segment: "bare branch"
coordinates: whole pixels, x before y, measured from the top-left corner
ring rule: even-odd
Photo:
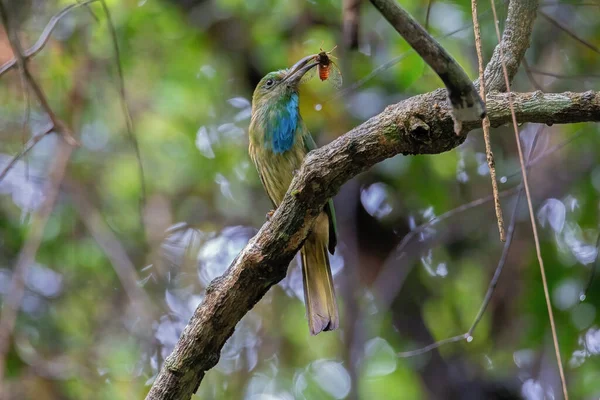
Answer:
[[[485,114],[485,106],[476,91],[472,82],[459,64],[454,59],[436,40],[432,38],[422,26],[416,21],[394,0],[370,0],[388,22],[396,29],[411,46],[436,73],[446,86],[448,98],[452,106],[452,113],[455,123],[455,133],[460,134],[462,122],[480,120]]]
[[[390,307],[395,297],[403,285],[405,277],[409,274],[414,265],[413,260],[418,256],[420,249],[410,251],[406,251],[409,244],[416,245],[415,239],[428,230],[449,219],[454,218],[463,213],[474,208],[479,207],[492,201],[494,196],[490,195],[461,205],[425,222],[406,234],[385,261],[371,290],[378,295],[378,304],[381,310],[385,310]],[[531,160],[527,165],[528,170],[590,131],[585,129],[581,129],[571,137],[557,144]],[[505,190],[499,193],[499,197],[511,196],[519,191],[522,185],[518,185],[510,189]],[[508,180],[522,174],[520,169],[507,175]],[[400,259],[405,267],[399,275],[397,264]],[[430,240],[426,245],[431,246],[436,243]],[[419,245],[423,244],[423,241],[419,241]],[[437,234],[436,241],[440,240]],[[536,134],[534,141],[538,138]],[[534,151],[530,151],[531,156]]]
[[[482,122],[486,154],[486,158],[490,175],[492,186],[492,191],[494,198],[494,204],[499,232],[499,237],[502,242],[506,241],[503,214],[498,193],[499,191],[496,176],[495,161],[491,147],[490,130],[490,124],[489,117],[485,116]],[[477,0],[472,0],[471,6],[475,40],[478,62],[478,66],[480,85],[480,96],[485,105],[486,99],[486,95],[484,75],[484,64],[480,30],[478,18]]]
[[[410,357],[423,354],[446,344],[453,343],[464,340],[469,342],[473,340],[473,333],[481,320],[490,302],[506,262],[512,241],[516,224],[517,213],[523,192],[523,185],[518,185],[518,192],[514,206],[504,246],[494,274],[488,286],[488,289],[477,314],[469,330],[463,334],[455,336],[432,343],[431,344],[415,350],[398,353],[398,357]],[[532,165],[531,158],[537,143],[541,129],[537,129],[533,141],[528,154],[528,158],[527,171]]]
[[[51,34],[61,19],[75,8],[82,6],[88,9],[94,19],[98,19],[89,7],[90,3],[100,1],[107,20],[112,41],[118,76],[118,86],[122,110],[126,121],[126,130],[129,138],[132,143],[137,160],[141,184],[139,206],[140,224],[144,226],[143,212],[145,205],[146,190],[145,183],[145,176],[138,142],[135,136],[133,124],[126,97],[124,78],[116,32],[109,9],[104,0],[85,0],[65,7],[51,18],[37,42],[29,49],[23,52],[16,51],[15,56],[0,67],[0,77],[14,67],[19,65],[26,81],[30,82],[30,85],[36,94],[42,106],[51,119],[53,125],[50,129],[33,137],[24,147],[22,151],[13,158],[0,174],[1,181],[17,161],[29,152],[46,134],[51,133],[53,129],[66,136],[67,141],[74,145],[78,145],[66,127],[57,117],[52,110],[43,93],[35,81],[31,79],[26,63],[28,59],[33,57],[41,51],[49,40]],[[20,46],[16,37],[12,41],[15,46]]]
[[[108,24],[111,37],[118,76],[118,81],[119,97],[123,114],[125,118],[127,135],[132,144],[137,160],[138,170],[140,182],[140,194],[138,206],[139,220],[145,235],[145,226],[143,213],[145,208],[146,190],[145,175],[139,145],[134,130],[133,120],[130,113],[126,95],[125,83],[121,60],[120,51],[118,43],[116,30],[112,21],[110,10],[105,0],[100,0]]]
[[[544,89],[537,81],[533,75],[533,72],[527,61],[528,60],[524,57],[522,61],[523,66],[530,82],[535,89],[538,90],[544,91]]]
[[[60,133],[67,142],[73,146],[77,146],[78,144],[69,129],[57,116],[54,112],[41,88],[31,74],[21,49],[21,45],[16,30],[11,27],[10,19],[4,6],[0,1],[0,15],[3,24],[7,30],[10,44],[16,59],[20,70],[25,80],[34,93],[40,104],[51,120],[55,130]]]
[[[501,63],[503,73],[506,87],[509,93],[508,103],[512,121],[522,174],[523,184],[525,191],[536,251],[548,314],[558,368],[563,392],[565,400],[569,400],[567,385],[562,363],[556,328],[549,292],[537,228],[536,219],[532,203],[532,198],[528,181],[528,175],[520,138],[516,114],[513,100],[510,94],[510,80],[509,75],[505,61],[502,47],[500,47]],[[490,0],[494,17],[494,23],[499,43],[501,42],[500,31],[499,31],[495,7],[493,0]]]
[[[38,134],[32,137],[25,145],[21,152],[14,156],[6,165],[0,173],[0,182],[4,179],[8,173],[20,159],[26,155],[33,147],[47,135],[53,132],[53,126],[54,125],[50,124]]]
[[[24,80],[33,91],[51,120],[53,127],[33,138],[30,145],[21,152],[21,156],[31,149],[47,133],[54,130],[62,134],[58,144],[58,148],[51,167],[45,197],[40,207],[33,215],[31,226],[28,236],[16,262],[8,291],[4,299],[0,321],[0,398],[5,388],[3,383],[6,364],[6,358],[10,345],[10,340],[25,290],[25,277],[27,270],[34,260],[43,238],[44,229],[52,211],[73,149],[77,142],[73,137],[70,130],[64,122],[57,117],[48,102],[44,93],[30,72],[22,52],[17,32],[11,25],[11,19],[3,2],[0,0],[0,17],[9,37],[10,45]],[[19,157],[15,157],[2,172],[3,177]],[[75,85],[74,91],[78,91],[78,85]]]
[[[44,29],[42,33],[34,45],[30,48],[22,52],[23,58],[26,60],[35,56],[43,49],[49,40],[52,33],[59,21],[72,10],[80,6],[86,6],[91,3],[98,1],[99,0],[88,0],[67,6],[52,17]],[[17,58],[13,56],[13,58],[4,63],[0,68],[0,77],[8,71],[17,66]]]
[[[288,265],[302,244],[315,218],[328,198],[332,198],[344,182],[381,161],[397,154],[433,154],[447,151],[461,144],[466,135],[457,136],[453,132],[453,124],[444,89],[417,96],[386,108],[384,112],[372,118],[331,143],[308,154],[300,170],[295,177],[282,204],[232,263],[226,273],[211,283],[202,304],[198,307],[181,336],[173,352],[166,361],[146,399],[189,399],[197,389],[206,372],[218,362],[221,349],[239,321],[262,297],[270,288],[285,276]],[[600,121],[600,92],[550,94],[536,93],[496,93],[488,95],[488,113],[492,127],[510,122],[511,115],[507,100],[511,95],[517,116],[523,122],[559,123],[566,122]],[[478,120],[465,124],[463,134],[480,126]]]
[[[575,33],[544,12],[540,12],[541,16],[553,25],[564,32],[573,39],[594,52],[600,55],[600,49],[594,45],[580,37]]]
[[[559,79],[573,79],[578,80],[587,78],[592,79],[600,79],[600,74],[588,74],[570,75],[558,73],[549,72],[540,70],[535,68],[530,68],[530,71],[534,74],[553,77]]]
[[[596,248],[596,256],[594,261],[591,265],[590,272],[586,286],[580,296],[580,302],[583,302],[587,297],[589,291],[594,281],[594,280],[600,259],[600,233],[597,237],[595,246]]]
[[[507,17],[502,39],[495,49],[490,61],[486,67],[485,74],[485,84],[488,91],[504,91],[507,89],[505,83],[502,70],[503,53],[510,83],[518,70],[521,62],[529,45],[538,6],[538,0],[511,0],[509,4]]]
[[[429,31],[429,26],[431,11],[433,4],[434,0],[429,0],[426,12],[425,22],[424,26],[425,30]]]
[[[398,357],[411,357],[425,353],[447,344],[465,340],[469,342],[473,340],[473,333],[481,320],[490,302],[498,281],[500,277],[507,258],[512,241],[515,226],[518,207],[522,193],[522,187],[520,187],[514,207],[507,233],[501,256],[494,274],[489,284],[486,294],[478,312],[471,326],[468,331],[461,335],[456,336],[438,341],[419,349],[398,353]]]

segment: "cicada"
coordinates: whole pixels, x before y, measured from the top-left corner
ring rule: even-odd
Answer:
[[[318,63],[317,67],[318,75],[321,81],[327,81],[337,89],[341,87],[343,81],[341,72],[339,68],[332,58],[336,58],[330,54],[338,47],[336,45],[331,51],[324,51],[321,47],[319,53],[314,56],[314,60]],[[305,75],[305,80],[311,79],[314,75],[314,69]]]

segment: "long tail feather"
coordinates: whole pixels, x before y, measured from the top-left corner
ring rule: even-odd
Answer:
[[[316,229],[308,237],[301,252],[302,256],[302,260],[304,291],[307,314],[311,334],[315,335],[323,331],[329,331],[337,329],[339,325],[339,319],[333,281],[330,266],[327,247],[328,243],[328,238],[327,234],[328,226],[328,221],[319,219],[316,224]]]

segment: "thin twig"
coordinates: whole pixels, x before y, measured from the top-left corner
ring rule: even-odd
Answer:
[[[600,78],[600,74],[591,74],[569,75],[550,72],[539,70],[535,68],[530,68],[530,71],[534,74],[542,75],[544,76],[548,76],[561,79],[576,79],[578,80],[584,78],[596,78],[594,79]]]
[[[46,26],[35,44],[30,48],[22,52],[16,52],[12,59],[0,66],[0,77],[6,72],[15,67],[21,65],[25,65],[28,60],[38,54],[45,46],[49,40],[51,34],[61,19],[71,11],[80,6],[86,6],[99,0],[86,0],[68,6],[63,9],[52,17]],[[30,139],[23,147],[22,151],[13,157],[4,169],[0,173],[0,182],[5,177],[18,160],[25,156],[43,137],[57,129],[53,120],[51,125]],[[27,108],[29,110],[30,98],[27,88],[25,88]],[[27,111],[23,125],[24,132],[27,125],[29,111]],[[27,81],[27,77],[22,69],[21,74],[22,80]],[[18,38],[14,42],[19,47]],[[26,176],[28,175],[26,170]]]
[[[505,243],[506,237],[502,210],[498,193],[499,193],[496,175],[495,160],[491,147],[490,130],[490,123],[489,118],[486,114],[482,121],[482,126],[483,130],[486,154],[486,158],[490,174],[494,199],[494,205],[499,232],[500,240]],[[484,103],[486,102],[486,97],[484,73],[484,66],[481,41],[481,36],[478,19],[477,6],[477,0],[472,0],[471,4],[476,50],[478,59],[479,79],[480,85],[479,89],[481,98]]]
[[[525,57],[524,57],[522,61],[523,66],[525,70],[527,76],[530,82],[536,90],[544,91],[544,89],[537,81],[533,75],[533,72],[528,63]]]
[[[579,7],[579,6],[583,7],[587,6],[592,7],[600,7],[600,3],[596,2],[568,2],[560,1],[552,2],[549,1],[540,3],[541,8],[542,7],[557,6],[572,6]]]
[[[600,49],[594,45],[587,41],[583,39],[576,34],[567,27],[563,25],[553,18],[544,12],[540,10],[540,15],[553,25],[561,30],[576,41],[593,51],[600,54]]]
[[[553,340],[561,382],[563,392],[565,400],[568,400],[568,392],[562,362],[550,297],[541,250],[534,210],[533,208],[526,167],[519,134],[519,130],[513,102],[510,93],[510,82],[507,69],[504,61],[504,57],[502,47],[500,47],[502,68],[505,80],[506,89],[509,93],[508,101],[511,115],[522,173],[523,184],[525,189],[526,196],[532,228],[537,256],[541,275],[545,298],[549,317]],[[499,43],[501,41],[501,37],[498,25],[496,9],[493,1],[491,0],[492,11],[494,15],[494,25]]]
[[[97,24],[98,23],[101,22],[100,21],[98,17],[94,12],[90,6],[84,2],[80,0],[77,0],[77,3],[84,6],[84,7],[88,12]],[[96,1],[98,0],[93,0]]]
[[[396,259],[400,258],[405,247],[411,241],[413,237],[429,228],[429,227],[437,224],[444,220],[451,218],[472,208],[478,207],[495,199],[493,195],[489,195],[461,205],[446,212],[420,225],[406,234],[396,249]],[[521,186],[519,185],[512,188],[499,192],[499,197],[503,197],[512,195],[518,192]]]
[[[71,11],[77,7],[87,5],[99,0],[86,0],[66,7],[52,17],[44,29],[38,40],[36,42],[32,47],[22,52],[23,58],[27,60],[35,56],[44,48],[48,41],[51,34],[60,20]],[[12,58],[0,66],[0,76],[1,76],[8,71],[17,66],[17,61],[16,56]]]
[[[423,354],[446,344],[458,342],[464,340],[469,342],[473,340],[473,333],[481,320],[490,302],[506,262],[513,237],[516,224],[516,218],[518,209],[523,192],[523,185],[519,185],[517,197],[514,206],[505,243],[503,247],[502,253],[493,276],[488,286],[488,289],[477,314],[469,330],[463,334],[455,336],[435,342],[431,344],[415,350],[397,353],[399,357],[407,358]],[[537,143],[541,129],[536,132],[528,156],[528,160],[527,169],[531,167],[530,161]]]
[[[566,146],[590,131],[581,129],[570,137],[552,147],[529,162],[528,161],[527,167],[528,169],[533,166],[537,164],[547,157],[548,155],[552,154],[557,151]],[[509,179],[522,174],[520,170],[519,170],[505,176]]]
[[[597,268],[599,268],[600,260],[600,234],[599,234],[596,241],[596,256],[593,263],[591,264],[591,268],[587,283],[585,288],[583,292],[580,296],[580,302],[583,302],[587,298],[587,294],[589,291],[594,281],[596,273]]]
[[[44,229],[53,209],[63,177],[76,141],[70,134],[70,130],[56,115],[51,108],[44,93],[28,69],[26,61],[22,54],[21,47],[16,30],[12,30],[11,19],[2,1],[0,1],[0,17],[5,28],[8,33],[12,51],[24,78],[27,84],[33,91],[52,121],[52,127],[47,129],[45,133],[32,138],[30,146],[26,146],[21,153],[21,156],[31,149],[47,133],[54,130],[62,133],[49,175],[47,190],[42,204],[33,215],[29,234],[20,253],[15,266],[8,291],[4,299],[0,321],[0,396],[2,396],[5,388],[3,384],[6,366],[6,359],[10,345],[10,339],[14,329],[19,308],[25,292],[25,276],[28,268],[34,262],[35,257],[43,238]],[[15,157],[2,172],[4,176],[19,157]]]
[[[394,0],[370,0],[382,15],[436,73],[443,82],[447,90],[448,101],[451,107],[455,133],[461,134],[463,123],[467,121],[475,121],[483,118],[486,114],[485,107],[472,82],[463,69],[456,61],[419,23]]]
[[[21,53],[22,49],[19,47],[15,58],[17,61],[19,72],[19,79],[24,101],[23,118],[21,128],[22,152],[25,148],[27,142],[29,121],[31,112],[31,100],[24,68],[26,61]],[[8,32],[11,42],[20,45],[17,36],[17,30],[11,23],[11,27],[4,27],[11,30]],[[27,160],[25,158],[25,179],[29,180],[29,170]]]
[[[18,160],[25,156],[33,147],[47,135],[53,132],[53,124],[51,123],[38,134],[34,136],[27,142],[22,151],[13,157],[0,173],[0,182],[4,179],[8,173],[14,166]]]
[[[435,342],[429,345],[415,350],[398,353],[398,356],[405,358],[423,354],[446,344],[453,343],[464,340],[470,343],[473,339],[473,333],[481,320],[490,302],[504,267],[512,241],[513,235],[515,228],[517,211],[523,190],[523,186],[520,186],[508,229],[501,256],[494,274],[489,284],[488,289],[477,314],[469,330],[463,334]]]
[[[400,62],[407,57],[416,52],[412,48],[375,68],[368,74],[351,85],[339,91],[330,98],[323,103],[326,103],[341,98],[356,90],[372,79],[376,76],[389,69]],[[472,27],[472,23],[468,23],[446,34],[435,36],[434,39],[439,40],[448,38],[456,34]],[[491,14],[491,9],[488,9],[480,15]]]
[[[137,160],[140,179],[140,184],[139,213],[140,223],[145,233],[144,213],[146,197],[146,192],[145,175],[139,145],[134,132],[133,120],[129,109],[127,101],[124,77],[122,66],[121,59],[116,30],[112,20],[110,10],[105,0],[100,0],[108,24],[113,46],[114,53],[118,76],[118,80],[119,96],[123,113],[125,117],[127,134],[133,146]]]
[[[59,119],[52,109],[43,91],[31,74],[22,52],[20,41],[16,32],[11,26],[11,21],[4,6],[0,1],[0,14],[3,24],[8,32],[9,41],[18,66],[26,81],[34,93],[40,104],[52,122],[56,131],[60,133],[67,142],[73,146],[77,146],[78,144],[66,125]]]
[[[27,81],[26,66],[26,61],[23,56],[20,42],[18,36],[17,28],[13,24],[9,24],[9,17],[6,9],[2,9],[2,18],[7,35],[14,54],[14,58],[19,71],[19,78],[24,100],[25,100],[21,133],[23,150],[25,148],[27,135],[26,131],[30,113],[30,101],[29,90]]]
[[[25,102],[24,107],[23,119],[21,129],[22,152],[26,150],[28,140],[27,139],[28,135],[29,121],[31,113],[31,100],[29,92],[27,85],[25,81],[25,77],[21,73],[21,86],[23,93]],[[25,158],[25,180],[28,181],[29,179],[29,164],[27,158]]]
[[[429,0],[427,8],[426,13],[424,28],[428,31],[430,19],[431,10],[434,2],[434,0]]]
[[[395,296],[402,284],[402,279],[398,277],[397,268],[397,260],[407,255],[405,249],[417,235],[425,231],[429,228],[469,210],[483,205],[493,201],[493,196],[489,195],[472,201],[445,212],[437,217],[423,223],[415,228],[405,235],[397,246],[393,254],[387,258],[382,269],[373,285],[378,293],[380,293],[379,302],[384,308],[389,306],[392,300],[386,293],[391,293]],[[573,136],[554,146],[538,156],[528,162],[527,167],[529,169],[535,166],[548,157],[557,151],[568,145],[588,131],[582,129]],[[500,197],[510,196],[516,193],[522,187],[522,183],[514,187],[500,192]],[[519,170],[507,175],[507,179],[517,175],[521,175],[521,171]],[[532,147],[533,148],[539,135],[536,135]],[[413,265],[405,259],[404,259],[406,265]],[[404,275],[407,275],[408,271],[404,271]],[[393,285],[392,289],[387,285]]]
[[[397,356],[401,358],[408,358],[423,354],[435,349],[443,346],[447,344],[454,343],[461,341],[466,340],[470,342],[472,339],[471,335],[468,332],[463,334],[440,340],[418,349],[404,352],[397,353]]]
[[[271,218],[248,243],[220,278],[215,279],[207,289],[203,301],[197,308],[170,355],[166,359],[146,399],[189,399],[198,388],[207,371],[215,366],[224,345],[241,319],[265,294],[271,287],[285,276],[289,263],[293,259],[326,201],[337,193],[341,185],[381,161],[397,154],[435,154],[448,151],[465,141],[451,131],[452,120],[447,107],[433,108],[432,104],[444,102],[447,95],[443,89],[419,95],[387,107],[384,111],[328,144],[309,153],[294,178],[282,203]],[[600,93],[588,92],[580,93],[543,94],[531,93],[527,94],[511,93],[521,119],[525,122],[550,123],[596,121],[600,120]],[[489,113],[492,126],[504,124],[512,118],[507,104],[509,95],[499,93],[488,96]],[[464,128],[470,130],[480,126],[480,122],[468,122]],[[551,99],[561,98],[558,104]],[[419,115],[420,121],[414,118],[415,113]]]

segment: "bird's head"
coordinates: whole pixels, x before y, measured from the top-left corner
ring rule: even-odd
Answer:
[[[264,76],[256,87],[253,96],[253,110],[262,106],[289,99],[292,95],[297,93],[299,84],[306,73],[319,64],[315,60],[315,55],[310,55],[298,61],[295,65],[288,69],[271,72]]]
[[[269,73],[260,81],[254,92],[252,103],[252,115],[249,130],[251,144],[269,149],[275,153],[282,153],[288,151],[293,145],[295,141],[295,133],[301,123],[299,108],[298,86],[305,74],[319,63],[315,62],[315,56],[311,55],[304,58],[288,69]]]

